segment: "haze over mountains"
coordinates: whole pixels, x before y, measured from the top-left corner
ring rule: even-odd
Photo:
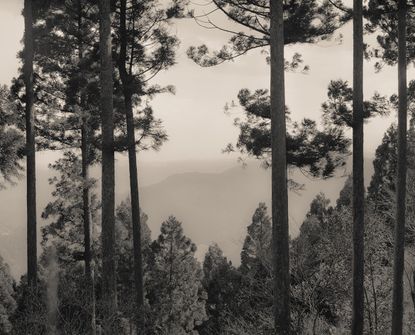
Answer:
[[[184,231],[198,246],[198,256],[201,260],[210,242],[217,242],[231,261],[239,265],[239,255],[246,232],[246,228],[259,202],[265,202],[269,208],[271,198],[270,171],[262,169],[257,161],[250,161],[245,168],[232,159],[224,159],[213,161],[181,161],[165,163],[145,163],[140,167],[141,191],[141,207],[149,217],[148,222],[153,238],[157,237],[161,223],[170,215],[174,215],[177,219],[183,222]],[[25,203],[25,183],[24,179],[16,185],[0,192],[0,210],[2,214],[0,224],[0,253],[11,267],[13,275],[17,278],[26,270],[26,250],[25,246],[26,232],[26,215],[23,204]],[[337,176],[327,180],[312,180],[297,171],[292,172],[290,177],[305,186],[301,192],[289,192],[290,232],[292,236],[296,235],[312,200],[318,192],[324,192],[331,200],[335,201],[344,183],[347,171],[339,171]],[[51,197],[52,189],[47,181],[51,173],[45,164],[38,166],[38,217]],[[128,175],[128,167],[125,155],[117,158],[116,176],[117,180],[116,198],[118,203],[129,196]],[[371,160],[367,159],[366,179],[368,183],[373,170]],[[94,176],[99,176],[99,166],[93,169]],[[44,225],[45,221],[39,218],[39,224]]]

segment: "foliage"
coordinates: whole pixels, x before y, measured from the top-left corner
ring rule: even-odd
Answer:
[[[309,213],[301,228],[300,235],[293,242],[292,254],[293,266],[292,271],[294,279],[292,283],[293,298],[296,303],[297,311],[303,320],[310,319],[314,330],[319,325],[325,325],[326,329],[348,329],[351,321],[351,270],[352,266],[351,241],[349,237],[352,233],[351,207],[344,201],[339,201],[337,208],[332,208],[324,195],[318,195],[314,201]],[[376,212],[372,206],[368,206],[366,210],[365,255],[365,302],[366,306],[365,321],[368,334],[377,333],[388,333],[389,329],[391,307],[390,302],[390,295],[392,284],[392,268],[391,264],[393,232],[382,215]],[[346,197],[346,191],[342,195]]]
[[[11,334],[12,328],[11,320],[10,319],[16,308],[16,303],[14,295],[14,286],[15,284],[10,272],[9,266],[4,262],[4,260],[0,255],[0,334],[4,335]]]
[[[227,44],[218,51],[210,52],[207,46],[190,47],[187,52],[188,56],[200,66],[214,66],[234,59],[254,49],[263,49],[269,46],[270,42],[269,22],[270,12],[269,2],[264,0],[247,1],[219,0],[213,0],[214,9],[203,15],[192,15],[200,25],[210,29],[214,28],[222,30],[232,35]],[[344,14],[335,7],[331,1],[319,2],[315,0],[298,1],[293,0],[284,4],[284,16],[285,44],[308,43],[314,43],[321,40],[329,39],[337,29],[350,19],[349,13]],[[232,29],[222,28],[211,20],[208,15],[218,10],[222,13],[235,25],[236,29],[243,29],[238,32]],[[302,62],[298,54],[294,54],[292,63],[294,68],[298,68]]]
[[[386,65],[392,66],[396,64],[398,60],[398,10],[396,1],[386,0],[369,0],[365,17],[369,20],[366,26],[366,30],[370,33],[376,34],[377,45],[367,50],[367,56],[379,59],[375,64],[375,68],[379,71]],[[413,62],[415,59],[414,47],[415,40],[414,36],[415,28],[415,18],[413,10],[407,10],[407,54],[408,62]],[[410,6],[409,1],[407,6]]]
[[[345,164],[345,159],[348,155],[350,142],[345,136],[343,130],[338,127],[334,127],[327,125],[324,130],[319,130],[315,121],[309,119],[305,119],[300,122],[291,122],[287,115],[290,131],[287,132],[287,165],[298,168],[314,177],[318,177],[327,178],[333,175],[334,171]],[[266,167],[270,166],[271,146],[270,101],[268,90],[257,90],[253,92],[243,88],[238,95],[239,103],[243,109],[245,115],[243,119],[238,118],[234,121],[235,126],[239,128],[240,132],[235,148],[231,143],[225,150],[229,152],[237,150],[242,154],[255,157],[263,161]]]
[[[205,256],[203,266],[204,277],[203,280],[203,286],[207,293],[206,310],[208,319],[198,328],[201,335],[220,334],[224,334],[226,330],[229,316],[235,309],[235,297],[239,292],[241,275],[224,256],[222,251],[217,244],[211,244]]]
[[[368,198],[373,201],[379,210],[385,209],[391,201],[391,198],[395,189],[395,182],[397,158],[397,133],[396,126],[392,125],[387,130],[383,138],[381,143],[376,150],[375,158],[373,162],[374,172],[368,190]]]
[[[17,287],[15,294],[17,306],[11,318],[13,326],[13,334],[20,335],[33,334],[38,335],[47,333],[48,324],[46,308],[46,299],[45,295],[46,291],[44,283],[41,279],[36,290],[34,291],[28,287],[26,275],[24,276]]]
[[[21,176],[23,168],[20,162],[25,153],[24,148],[24,140],[23,135],[19,129],[15,126],[16,120],[16,105],[13,101],[8,88],[5,86],[0,86],[0,188],[4,187],[8,184],[12,183]]]
[[[261,202],[253,214],[251,223],[247,228],[247,233],[241,253],[241,264],[238,270],[241,276],[238,294],[235,295],[234,307],[229,319],[227,329],[234,331],[239,328],[252,335],[256,330],[265,331],[271,329],[272,321],[272,265],[271,242],[272,231],[271,230],[271,220],[267,213],[267,206]]]
[[[117,265],[117,280],[118,284],[117,289],[119,305],[119,310],[122,316],[131,323],[135,320],[135,316],[134,312],[136,308],[135,299],[135,290],[133,273],[133,247],[132,226],[130,200],[126,199],[117,206],[116,213],[116,243]],[[146,257],[143,261],[144,265],[148,264],[149,251],[151,240],[151,232],[147,224],[148,217],[145,213],[141,212],[141,238],[143,253]],[[143,272],[148,273],[147,265]]]
[[[348,81],[338,80],[329,82],[327,97],[328,95],[328,100],[322,104],[324,124],[333,124],[339,127],[348,127],[353,128],[353,109],[352,105],[353,101],[353,89],[349,87]],[[364,101],[364,119],[367,120],[378,115],[383,116],[388,115],[391,107],[387,98],[377,93],[375,93],[371,100]]]
[[[151,320],[147,334],[175,334],[179,335],[190,334],[198,334],[194,327],[201,325],[206,319],[205,303],[206,295],[202,283],[203,273],[199,263],[194,256],[197,247],[183,233],[181,223],[171,216],[168,220],[162,223],[160,236],[151,245],[151,254],[149,262],[149,273],[146,286],[147,290],[147,296],[151,311]]]
[[[52,193],[53,201],[48,203],[42,214],[42,218],[46,220],[54,220],[42,229],[42,245],[45,247],[52,245],[57,248],[57,253],[61,262],[69,264],[83,258],[83,228],[82,191],[85,182],[81,175],[81,162],[79,157],[74,152],[65,151],[62,158],[58,159],[55,163],[50,165],[51,169],[55,170],[57,174],[49,179],[49,183],[55,187]],[[96,222],[97,211],[99,207],[99,203],[95,194],[91,197],[91,211],[93,218],[93,222]],[[96,180],[92,179],[88,181],[93,189]]]
[[[100,121],[99,50],[98,5],[96,0],[80,1],[76,0],[62,1],[49,0],[38,2],[36,7],[35,38],[36,49],[34,67],[35,101],[37,145],[38,149],[68,149],[81,146],[81,129],[83,122],[87,124],[89,142],[93,144],[91,149],[101,149]],[[137,81],[133,84],[141,95],[134,100],[135,113],[134,124],[137,134],[136,146],[142,150],[157,149],[168,139],[162,125],[162,121],[154,116],[154,112],[148,102],[155,94],[173,90],[172,87],[163,88],[156,85],[147,87],[146,82],[159,71],[159,67],[166,68],[172,64],[172,49],[177,43],[174,38],[169,40],[164,30],[155,28],[150,37],[146,36],[141,43],[153,42],[157,36],[165,49],[159,48],[144,59],[144,50],[137,43],[137,56],[130,66],[139,73],[148,74],[149,78],[137,76],[136,81],[145,79],[139,86]],[[115,145],[117,151],[127,151],[125,117],[119,75],[115,75],[114,98]],[[24,87],[21,76],[14,79],[12,90],[14,98],[18,106],[19,115],[23,116],[23,106]],[[156,7],[147,6],[148,15],[144,15],[141,28],[145,29],[153,20],[158,19],[159,12]],[[99,150],[90,150],[89,162],[92,163],[99,159]],[[116,38],[114,44],[117,49]],[[20,126],[24,127],[20,120]]]

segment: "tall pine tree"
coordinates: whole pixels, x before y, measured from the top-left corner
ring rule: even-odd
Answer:
[[[364,190],[364,164],[363,141],[364,104],[363,97],[363,34],[363,4],[362,0],[354,0],[353,5],[353,202],[353,299],[352,308],[353,312],[352,325],[352,335],[362,335],[364,324],[364,203],[365,199]]]
[[[111,5],[111,0],[99,0],[100,26],[100,66],[101,110],[102,142],[102,231],[103,285],[103,326],[104,334],[109,335],[116,332],[116,319],[117,303],[115,263],[115,203],[114,136],[113,99],[113,74],[112,51],[111,24],[112,20]]]
[[[289,335],[291,326],[290,313],[290,295],[289,250],[288,206],[287,173],[285,97],[284,62],[284,17],[283,0],[279,1],[271,1],[270,24],[270,39],[271,43],[270,52],[271,81],[270,86],[271,106],[271,137],[272,159],[272,239],[274,280],[273,284],[274,302],[274,330],[276,335]]]
[[[170,19],[168,9],[164,10],[160,8],[159,2],[154,0],[144,1],[134,1],[120,0],[118,39],[119,41],[118,69],[124,101],[124,108],[126,123],[126,131],[130,181],[131,211],[134,246],[134,266],[136,297],[135,303],[137,311],[136,321],[140,328],[143,322],[144,292],[141,238],[140,233],[140,211],[139,186],[137,166],[137,145],[134,113],[142,98],[146,95],[152,95],[168,90],[155,86],[149,86],[148,82],[162,70],[167,68],[173,64],[175,54],[174,50],[177,45],[177,39],[169,34],[166,27]],[[159,136],[160,143],[166,138]]]
[[[406,23],[407,7],[406,0],[400,0],[398,3],[398,97],[399,101],[398,120],[398,158],[397,165],[396,208],[395,239],[394,266],[393,301],[392,310],[392,335],[401,335],[403,328],[403,283],[404,265],[406,213],[406,188],[407,166],[407,116],[408,102],[407,79],[407,73],[406,28]]]
[[[25,23],[24,46],[24,79],[26,91],[25,96],[26,140],[26,155],[27,195],[27,257],[28,281],[30,286],[36,287],[37,281],[37,223],[36,200],[36,186],[35,135],[35,128],[34,101],[33,78],[34,41],[33,36],[33,6],[31,0],[25,0],[24,5],[24,19]]]
[[[147,285],[147,297],[149,302],[151,314],[147,332],[151,334],[175,334],[179,335],[192,334],[198,334],[195,328],[201,325],[206,319],[205,303],[206,295],[202,283],[203,273],[200,265],[195,258],[196,245],[183,234],[183,229],[180,222],[173,217],[169,217],[167,221],[163,222],[161,228],[161,233],[151,247],[152,252],[149,265],[149,277]]]

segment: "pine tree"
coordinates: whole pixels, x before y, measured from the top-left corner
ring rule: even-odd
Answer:
[[[274,328],[274,322],[272,310],[273,302],[272,292],[273,284],[272,226],[271,219],[267,213],[267,208],[264,203],[260,203],[258,207],[253,214],[251,222],[247,228],[247,232],[241,253],[241,264],[238,270],[240,273],[240,282],[238,292],[235,297],[235,306],[231,314],[231,324],[235,327],[240,327],[249,333],[258,330],[262,332],[266,332]]]
[[[8,335],[12,333],[11,317],[14,312],[16,308],[16,303],[14,295],[14,281],[10,273],[9,267],[4,261],[0,255],[0,334]]]
[[[24,155],[24,138],[22,133],[16,125],[18,120],[17,113],[17,107],[12,98],[8,88],[5,86],[1,86],[0,89],[0,178],[0,189],[5,187],[9,184],[13,184],[16,180],[20,178],[23,168],[20,162]]]
[[[364,324],[364,203],[365,199],[364,190],[364,165],[363,142],[364,101],[363,98],[363,54],[364,50],[363,41],[363,4],[361,0],[354,0],[353,5],[353,299],[352,308],[353,312],[352,325],[352,335],[362,335]]]
[[[91,313],[95,307],[95,280],[85,285],[85,256],[83,196],[84,180],[81,173],[82,169],[82,159],[76,152],[65,151],[62,157],[50,166],[56,176],[49,179],[50,185],[54,187],[52,194],[52,199],[45,208],[41,217],[49,222],[42,229],[42,239],[41,243],[43,251],[40,258],[40,267],[47,272],[54,254],[57,258],[57,266],[59,271],[58,292],[57,296],[59,313],[57,320],[57,328],[63,332],[77,331],[92,332],[94,328],[91,324]],[[91,234],[91,239],[95,245],[94,252],[100,254],[100,249],[97,243],[97,218],[99,207],[97,196],[91,192],[90,208],[91,220],[91,232],[95,231],[95,237]],[[95,188],[96,180],[89,179],[91,190]],[[98,270],[98,266],[94,266],[94,270]]]
[[[206,319],[205,303],[206,295],[202,285],[203,273],[199,263],[195,258],[196,246],[183,233],[182,224],[173,217],[169,217],[168,221],[162,222],[161,233],[151,247],[152,252],[149,265],[149,277],[147,285],[147,296],[151,311],[148,334],[175,334],[179,335],[192,334],[198,334],[195,328],[201,325]]]
[[[350,143],[341,127],[332,125],[326,122],[323,130],[318,129],[316,122],[307,118],[299,122],[292,122],[289,117],[289,112],[287,108],[286,112],[287,126],[287,166],[295,168],[299,168],[304,172],[314,177],[326,178],[331,177],[336,169],[344,165]],[[245,117],[235,119],[234,123],[240,131],[236,145],[228,144],[226,151],[231,152],[237,150],[244,156],[252,156],[262,161],[265,168],[271,166],[271,128],[270,98],[268,90],[257,90],[253,92],[243,88],[238,95],[239,104],[245,112]]]
[[[241,265],[240,270],[244,273],[260,277],[269,274],[271,267],[271,220],[267,213],[267,208],[265,203],[260,203],[253,216],[251,224],[247,228],[247,232],[241,253]]]
[[[218,51],[211,52],[205,44],[198,47],[190,47],[187,52],[189,57],[202,66],[214,66],[244,55],[251,50],[268,47],[272,40],[270,31],[271,13],[270,1],[260,0],[236,2],[232,0],[214,0],[212,6],[214,7],[212,11],[204,11],[208,14],[194,15],[195,20],[212,29],[222,29],[208,15],[214,12],[219,11],[242,31],[238,32],[230,28],[226,28],[226,32],[231,33],[231,37],[227,44]],[[329,1],[319,2],[315,0],[308,0],[304,1],[294,0],[284,5],[284,21],[285,31],[283,43],[287,45],[299,43],[314,43],[331,37],[335,32],[339,28],[350,19],[350,14],[338,9],[337,4]],[[292,61],[287,63],[288,67],[298,69],[302,63],[301,57],[297,52],[293,57]],[[266,61],[270,61],[269,56]]]
[[[395,179],[397,168],[397,132],[396,125],[391,125],[386,131],[381,143],[376,150],[375,158],[373,162],[374,172],[368,190],[368,199],[375,204],[377,210],[384,212],[389,209],[389,205],[392,201],[391,197],[396,190]]]
[[[226,333],[226,326],[229,320],[229,315],[233,315],[238,313],[237,305],[235,299],[238,294],[240,287],[240,281],[241,277],[238,271],[232,265],[230,261],[224,256],[223,252],[217,244],[212,244],[206,253],[203,264],[203,271],[204,275],[203,282],[203,286],[207,293],[206,308],[207,319],[198,329],[201,335],[220,334]]]
[[[365,27],[368,32],[376,35],[376,44],[370,45],[366,52],[367,56],[376,59],[375,70],[380,71],[386,66],[392,66],[398,64],[399,54],[399,22],[398,18],[399,14],[399,6],[398,1],[390,0],[369,0],[365,16],[368,20]],[[415,30],[415,15],[410,9],[406,13],[406,24],[407,36],[406,40],[407,46],[407,61],[413,63],[415,59],[415,54],[413,46],[415,42],[413,37]]]
[[[112,61],[111,18],[111,2],[108,0],[100,0],[100,47],[101,73],[100,77],[101,97],[102,150],[102,248],[103,270],[103,326],[104,334],[109,335],[115,332],[115,328],[117,305],[115,257],[115,197],[114,190],[115,186],[114,181],[114,134],[113,101],[113,66]]]
[[[406,218],[406,188],[407,166],[407,116],[408,102],[407,79],[407,73],[406,28],[407,30],[406,21],[407,7],[406,0],[400,0],[398,3],[398,85],[399,89],[398,94],[399,103],[398,120],[398,151],[397,172],[396,201],[397,205],[396,212],[395,235],[394,270],[393,298],[392,313],[392,334],[397,335],[401,335],[403,328],[403,286],[404,262],[405,240]]]
[[[324,124],[331,124],[342,129],[345,128],[353,128],[353,90],[347,81],[339,80],[333,80],[329,82],[327,94],[328,99],[322,105]],[[383,96],[376,92],[370,100],[363,101],[363,119],[366,121],[377,116],[387,116],[392,108],[394,107],[390,100],[393,100],[393,96],[389,99],[385,96]]]
[[[149,88],[147,82],[155,76],[158,72],[171,66],[174,62],[174,50],[177,45],[177,40],[168,34],[166,28],[169,18],[165,11],[159,9],[160,4],[156,1],[141,2],[121,0],[119,15],[119,43],[120,51],[118,57],[118,69],[120,77],[124,101],[124,106],[126,122],[126,128],[130,181],[131,211],[134,246],[134,264],[136,296],[135,304],[137,311],[136,319],[138,327],[142,327],[143,321],[144,295],[143,269],[141,239],[140,233],[141,229],[140,215],[139,188],[137,165],[136,136],[134,122],[134,109],[143,96],[152,90],[151,95],[161,92],[165,89],[153,86]],[[162,132],[158,142],[162,143],[165,138]],[[151,45],[150,49],[145,45]]]
[[[54,187],[52,194],[52,199],[47,205],[42,213],[42,218],[46,220],[51,220],[48,225],[42,228],[42,247],[48,248],[54,245],[57,249],[57,253],[62,264],[71,264],[75,261],[84,260],[84,248],[83,203],[83,189],[84,181],[81,174],[82,168],[82,159],[75,153],[71,151],[65,151],[62,157],[48,167],[57,175],[49,179],[49,184]],[[96,221],[99,207],[99,203],[96,194],[91,194],[91,220]],[[95,186],[96,180],[90,179],[90,186],[92,190]],[[93,230],[97,231],[97,227]]]
[[[133,226],[131,214],[131,201],[127,198],[117,206],[116,213],[116,243],[117,265],[117,280],[119,295],[119,309],[121,314],[128,319],[132,329],[135,329],[137,319],[136,294],[134,272],[134,256]],[[140,212],[140,227],[141,245],[143,257],[143,278],[147,268],[151,239],[151,232],[147,224],[148,218],[145,213]],[[145,312],[144,308],[141,313]]]
[[[87,294],[89,306],[91,306],[87,330],[91,335],[95,335],[96,331],[95,291],[94,280],[92,235],[91,191],[90,178],[91,153],[92,149],[90,123],[90,115],[84,110],[81,114],[81,145],[82,167],[81,175],[84,182],[82,192],[83,214],[84,251],[85,269],[85,275],[87,290]],[[83,30],[85,30],[83,16],[84,8],[81,0],[78,0],[77,6],[78,26],[78,64],[79,76],[77,88],[79,106],[86,110],[86,94],[85,89],[86,84],[84,79],[86,75],[84,60],[85,39]]]
[[[274,278],[273,283],[274,305],[274,330],[276,335],[286,335],[290,334],[291,321],[290,318],[290,290],[289,257],[288,204],[287,179],[286,125],[285,108],[284,52],[284,13],[282,1],[272,1],[270,5],[270,61],[271,83],[270,82],[271,132],[272,166],[272,234],[273,264]]]
[[[37,225],[36,202],[36,181],[35,140],[35,130],[34,126],[35,120],[33,101],[34,101],[33,80],[33,67],[34,51],[33,28],[33,9],[31,0],[25,0],[24,5],[24,19],[25,23],[24,48],[24,79],[26,91],[25,93],[26,143],[26,155],[27,165],[26,169],[27,179],[27,250],[28,278],[29,286],[36,287],[37,281]]]

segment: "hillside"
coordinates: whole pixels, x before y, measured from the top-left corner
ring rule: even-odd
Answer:
[[[239,254],[245,234],[245,230],[258,203],[263,202],[270,206],[270,172],[259,167],[258,162],[250,162],[245,168],[233,161],[225,160],[209,162],[176,162],[169,164],[142,164],[140,176],[143,183],[141,191],[141,206],[148,215],[153,237],[157,236],[160,225],[170,214],[183,222],[185,232],[199,247],[198,253],[201,257],[209,244],[213,241],[217,242],[232,261],[239,264]],[[16,185],[0,192],[0,210],[2,214],[0,224],[0,253],[11,266],[13,275],[17,278],[25,269],[25,229],[26,215],[20,204],[25,204],[25,184],[23,180]],[[334,201],[337,197],[345,179],[344,172],[327,181],[311,180],[298,172],[289,176],[305,186],[301,192],[289,192],[290,232],[292,236],[296,235],[311,201],[317,193],[323,192]],[[51,187],[47,185],[49,170],[45,165],[38,168],[38,189],[38,216],[50,198]],[[128,197],[128,171],[125,158],[121,157],[117,163],[117,186],[116,193],[118,202]],[[368,163],[367,180],[373,168]],[[99,175],[99,168],[94,168],[94,174]],[[44,224],[43,220],[39,219],[40,225]]]

